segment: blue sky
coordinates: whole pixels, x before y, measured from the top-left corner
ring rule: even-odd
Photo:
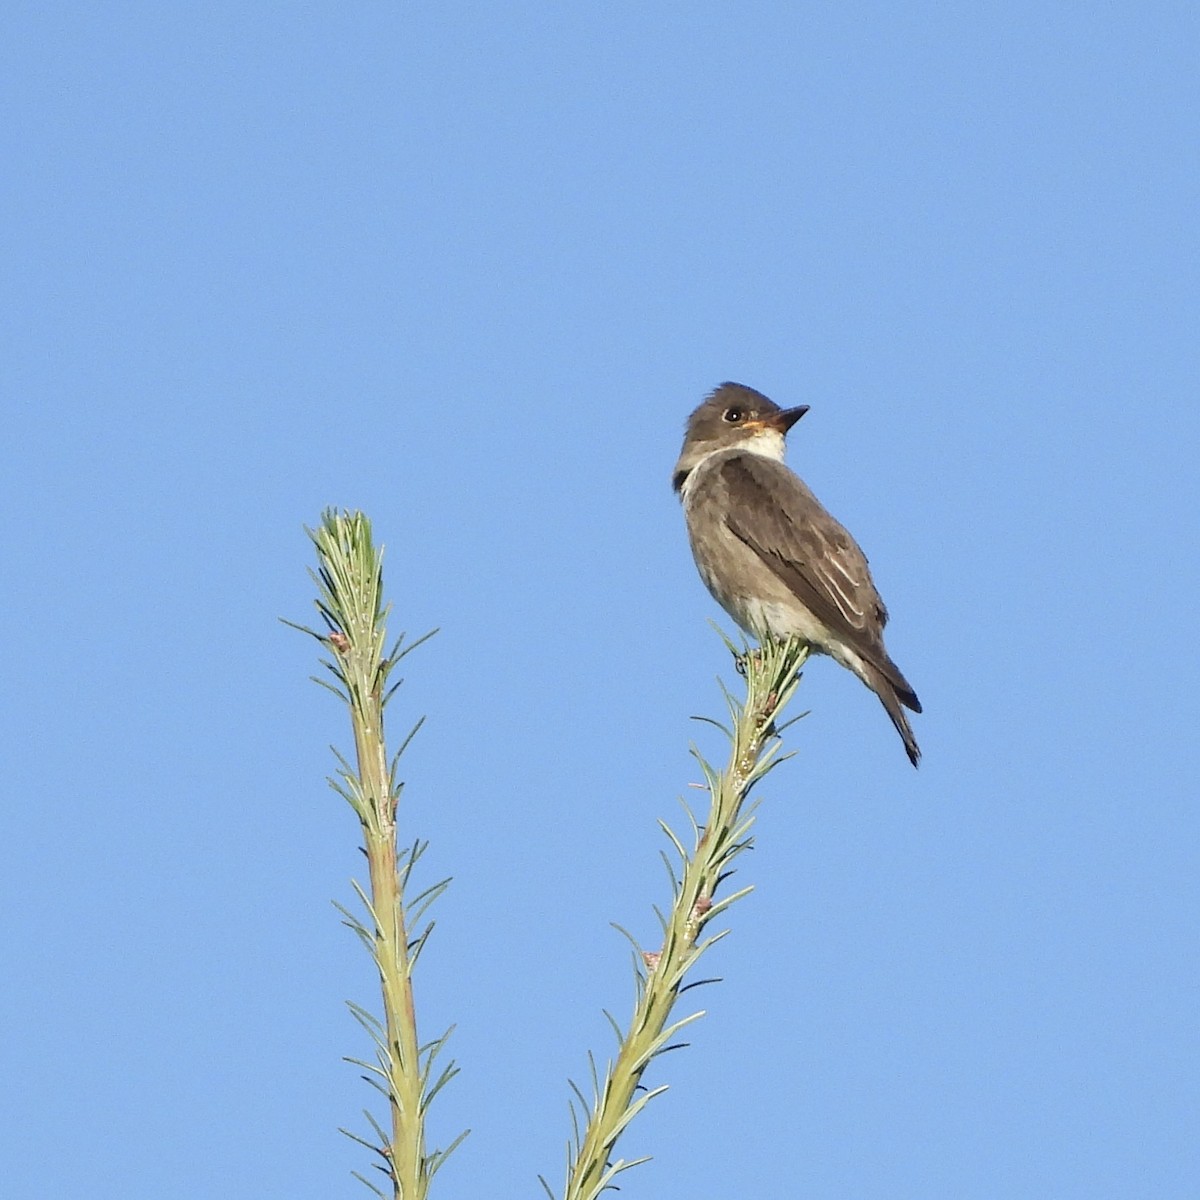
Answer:
[[[649,940],[664,890],[656,825],[696,777],[688,740],[717,756],[720,740],[689,716],[721,713],[715,677],[733,678],[668,485],[685,415],[712,385],[733,378],[812,410],[792,436],[789,461],[863,544],[892,613],[888,645],[924,701],[917,773],[872,695],[828,660],[807,669],[788,763],[763,787],[758,846],[737,877],[756,886],[709,965],[725,982],[698,995],[709,1014],[648,1082],[671,1085],[621,1145],[655,1160],[627,1179],[624,1196],[1164,1198],[1200,1195],[1197,993],[1197,652],[1198,105],[1196,8],[1182,4],[451,4],[11,4],[2,41],[4,489],[8,683],[4,698],[0,1160],[12,1196],[148,1197],[355,1195],[365,1156],[337,1133],[371,1097],[340,1057],[367,1049],[341,1001],[375,1002],[368,965],[331,907],[359,871],[353,817],[322,782],[349,730],[335,701],[309,683],[314,647],[275,618],[311,619],[309,525],[327,504],[364,508],[385,545],[394,630],[442,632],[407,663],[391,732],[429,716],[405,763],[404,836],[429,838],[427,881],[454,875],[416,983],[424,1030],[451,1025],[462,1074],[435,1102],[434,1139],[473,1127],[434,1194],[522,1196],[561,1176],[568,1089],[633,1000],[626,950],[610,920]]]

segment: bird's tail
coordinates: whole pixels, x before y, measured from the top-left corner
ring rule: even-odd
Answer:
[[[865,681],[877,695],[904,743],[908,758],[914,767],[918,765],[921,753],[904,710],[902,704],[916,712],[921,712],[920,703],[914,691],[893,663],[888,660],[892,671],[886,674],[874,667],[869,667]]]

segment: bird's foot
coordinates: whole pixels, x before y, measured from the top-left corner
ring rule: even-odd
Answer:
[[[745,654],[734,654],[735,663],[735,667],[739,675],[747,678],[748,672],[748,661],[752,660],[757,663],[761,661],[762,653],[760,648],[748,649]]]

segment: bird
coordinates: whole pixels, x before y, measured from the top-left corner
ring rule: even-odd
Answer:
[[[795,637],[849,669],[880,699],[915,768],[921,753],[904,709],[922,712],[917,694],[886,650],[882,634],[889,615],[873,581],[866,556],[849,532],[824,508],[806,484],[784,462],[786,433],[810,410],[808,405],[782,409],[760,392],[741,384],[726,381],[713,390],[690,415],[672,481],[682,503],[692,552],[701,578],[713,596],[748,635],[780,641]]]

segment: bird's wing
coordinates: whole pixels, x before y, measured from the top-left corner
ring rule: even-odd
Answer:
[[[782,464],[748,451],[727,457],[718,468],[728,499],[725,521],[733,534],[751,548],[831,632],[870,659],[887,661],[880,634],[888,615],[871,578],[866,557],[850,535],[820,504],[802,481]]]

